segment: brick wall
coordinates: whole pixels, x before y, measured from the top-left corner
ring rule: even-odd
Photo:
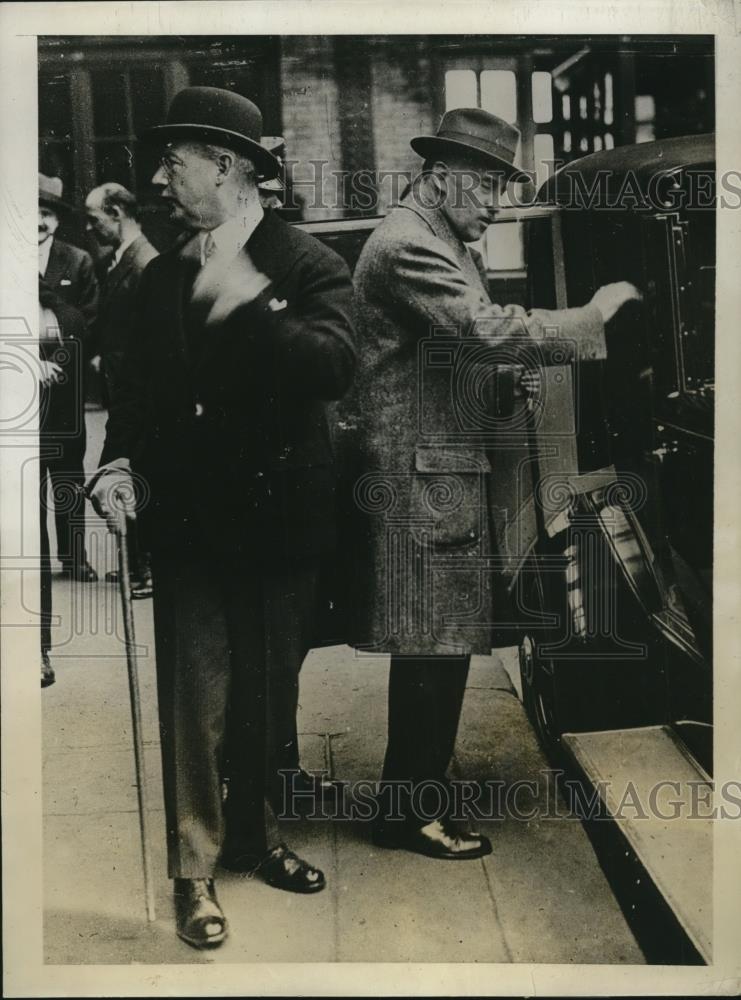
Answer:
[[[339,124],[336,75],[331,39],[313,36],[283,38],[281,62],[282,107],[283,125],[288,159],[299,161],[292,167],[296,194],[305,199],[304,216],[307,220],[342,218],[341,187],[332,176],[332,171],[341,171],[343,166]],[[371,79],[370,110],[377,163],[367,166],[380,171],[398,171],[413,175],[421,162],[408,145],[411,137],[436,130],[437,120],[433,108],[433,89],[431,61],[422,43],[390,38],[371,40]],[[379,212],[385,213],[404,185],[403,180],[394,185],[390,179],[382,180],[379,189]],[[311,164],[312,160],[326,163],[323,178]]]
[[[421,165],[420,159],[408,143],[413,136],[435,132],[438,119],[433,110],[433,88],[430,58],[418,44],[412,45],[405,41],[390,39],[374,46],[372,65],[373,82],[372,109],[378,171],[400,171],[415,174]],[[394,194],[392,181],[383,179],[379,186],[379,210],[382,214],[388,211]],[[397,196],[403,189],[402,183],[396,192]]]
[[[341,154],[337,108],[337,90],[335,81],[331,39],[317,36],[285,37],[282,41],[281,72],[283,132],[285,137],[287,159],[298,161],[293,167],[294,190],[298,199],[304,198],[304,217],[308,220],[327,219],[343,217],[331,171],[341,170]],[[324,162],[326,166],[323,172],[311,165],[311,161]]]

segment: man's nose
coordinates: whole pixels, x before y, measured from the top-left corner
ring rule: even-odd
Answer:
[[[168,178],[163,166],[160,164],[157,169],[151,180],[152,184],[157,186],[164,187],[168,185]]]

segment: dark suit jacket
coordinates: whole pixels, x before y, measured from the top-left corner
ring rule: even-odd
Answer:
[[[83,367],[83,356],[85,340],[87,334],[86,325],[81,312],[48,288],[44,280],[40,280],[40,303],[52,310],[56,319],[56,325],[50,330],[40,330],[39,353],[44,360],[56,362],[64,372],[64,380],[40,388],[39,429],[42,444],[55,443],[62,446],[64,453],[85,453],[84,396],[80,389]]]
[[[333,546],[335,475],[325,402],[340,397],[350,385],[356,362],[350,315],[352,284],[345,262],[317,240],[267,212],[244,249],[272,285],[253,302],[236,310],[221,327],[204,329],[191,314],[190,289],[200,264],[186,255],[187,247],[162,254],[146,268],[139,287],[137,324],[125,362],[125,380],[111,410],[101,464],[125,455],[146,479],[152,496],[140,519],[153,547],[201,547],[212,557],[250,565],[317,556]]]
[[[142,272],[149,262],[159,254],[143,234],[128,246],[116,267],[106,273],[101,283],[101,293],[95,332],[94,349],[102,355],[105,363],[106,357],[124,352],[131,333],[135,298]]]
[[[68,304],[75,307],[81,312],[89,330],[93,329],[98,309],[99,291],[92,260],[89,254],[78,248],[54,237],[44,280],[47,286]]]

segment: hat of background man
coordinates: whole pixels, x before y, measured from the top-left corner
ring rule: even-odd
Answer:
[[[285,139],[281,136],[263,136],[261,140],[261,145],[266,149],[277,159],[281,171],[283,170],[285,161]],[[284,190],[284,184],[280,176],[268,178],[261,174],[258,174],[258,186],[261,191],[269,191],[280,192]]]
[[[426,160],[451,153],[470,154],[478,161],[490,162],[492,170],[503,170],[508,177],[520,172],[514,164],[520,134],[517,128],[494,115],[479,108],[469,109],[463,108],[445,112],[435,135],[419,136],[411,140],[412,149]]]
[[[39,196],[38,198],[39,204],[56,211],[72,211],[72,206],[62,199],[63,189],[63,183],[60,177],[51,177],[39,172],[38,179]]]
[[[166,123],[146,129],[139,137],[144,140],[156,139],[165,142],[178,139],[193,139],[224,146],[250,158],[255,164],[258,173],[268,177],[275,177],[279,171],[279,164],[273,155],[261,145],[262,117],[260,109],[250,100],[238,94],[223,89],[210,87],[190,87],[182,90],[173,98],[169,108]]]

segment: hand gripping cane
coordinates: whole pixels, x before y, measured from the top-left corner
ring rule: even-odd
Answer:
[[[149,846],[147,804],[147,785],[142,726],[141,704],[133,609],[129,573],[130,566],[126,514],[120,495],[117,491],[110,499],[116,513],[115,533],[118,547],[118,577],[123,615],[133,737],[140,833],[147,918],[149,922],[155,921],[155,907]],[[85,491],[89,499],[94,480]]]

